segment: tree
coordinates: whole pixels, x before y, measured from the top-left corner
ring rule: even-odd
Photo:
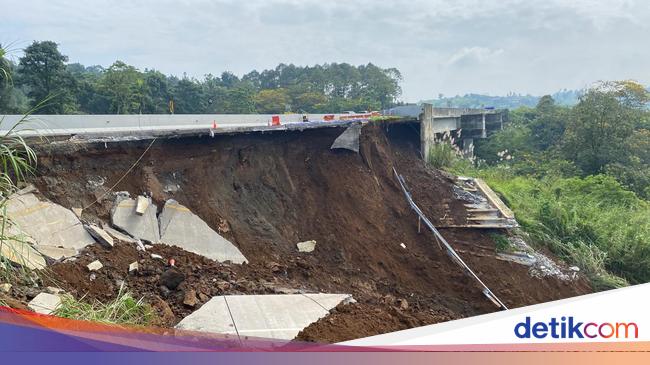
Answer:
[[[535,109],[535,116],[530,123],[529,127],[531,132],[531,142],[535,144],[539,150],[546,150],[559,143],[564,133],[566,126],[566,112],[565,108],[558,107],[555,103],[554,99],[549,95],[544,95],[539,101]]]
[[[255,108],[258,113],[273,114],[284,113],[290,105],[290,100],[286,90],[284,89],[267,89],[259,92],[255,97]]]
[[[142,100],[144,93],[144,81],[141,74],[136,68],[118,60],[111,65],[104,73],[100,81],[102,93],[107,96],[110,102],[110,113],[122,114],[137,113],[141,112]]]
[[[38,111],[42,113],[62,113],[71,108],[75,101],[71,91],[75,88],[74,80],[66,69],[65,63],[69,58],[61,54],[58,49],[58,45],[54,42],[48,41],[37,42],[35,41],[24,50],[24,56],[20,58],[20,79],[23,84],[27,86],[29,90],[27,94],[32,100],[32,105],[36,105],[49,97],[53,97],[53,99]]]
[[[607,164],[626,160],[630,152],[626,147],[626,141],[634,131],[634,108],[623,103],[619,99],[616,92],[594,88],[588,91],[581,97],[579,102],[573,109],[572,117],[567,125],[563,141],[563,149],[567,159],[571,160],[587,174],[595,174],[601,172]]]

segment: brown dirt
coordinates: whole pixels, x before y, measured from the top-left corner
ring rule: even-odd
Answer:
[[[409,125],[368,125],[363,128],[360,154],[328,148],[342,130],[330,128],[313,131],[157,140],[141,162],[114,190],[127,190],[133,195],[149,192],[160,208],[168,197],[178,200],[237,245],[250,262],[246,265],[223,265],[166,245],[157,245],[150,251],[175,260],[187,279],[175,292],[160,291],[158,279],[166,264],[123,244],[110,251],[95,245],[76,261],[53,265],[54,277],[66,290],[106,301],[117,294],[117,281],[124,279],[132,292],[147,297],[161,312],[160,325],[170,326],[200,306],[190,307],[182,303],[186,291],[191,289],[205,298],[225,293],[262,293],[283,292],[284,288],[352,294],[359,304],[335,310],[333,314],[304,330],[299,339],[331,342],[387,332],[496,310],[470,279],[438,248],[429,232],[417,233],[417,220],[407,204],[392,173],[393,165],[404,176],[414,199],[435,225],[444,217],[463,224],[465,215],[463,202],[454,200],[450,181],[442,174],[426,167],[418,157],[418,136]],[[67,207],[88,206],[125,173],[150,142],[144,142],[52,145],[40,149],[39,172],[34,182],[48,198]],[[495,246],[487,232],[467,229],[441,230],[453,246],[463,250],[460,255],[508,307],[517,307],[586,293],[591,290],[584,279],[567,283],[551,278],[539,279],[529,276],[525,267],[481,254]],[[83,211],[85,220],[108,220],[112,199],[111,195]],[[91,283],[84,265],[98,257],[108,267]],[[318,241],[315,252],[298,254],[295,243],[312,239]],[[144,260],[137,275],[127,274],[128,265],[135,260]],[[103,187],[89,182],[104,180]]]

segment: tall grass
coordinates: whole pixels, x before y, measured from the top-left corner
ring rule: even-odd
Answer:
[[[434,144],[430,146],[426,160],[428,164],[438,169],[441,169],[451,167],[455,161],[461,158],[463,154],[459,147],[455,145],[455,139],[448,130],[440,136],[436,136],[434,139]]]
[[[53,313],[56,316],[66,318],[113,324],[146,325],[150,324],[154,317],[152,308],[141,299],[139,300],[134,299],[132,295],[124,289],[124,285],[122,285],[117,296],[114,300],[107,303],[103,303],[98,301],[91,303],[84,302],[83,299],[77,300],[73,297],[69,295],[63,295],[61,303]]]

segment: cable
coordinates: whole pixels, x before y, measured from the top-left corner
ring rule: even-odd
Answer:
[[[236,332],[240,345],[241,346],[243,347],[243,343],[233,316],[228,303],[226,296],[223,296],[224,301],[226,305],[228,312]]]
[[[157,137],[155,137],[148,146],[145,150],[129,169],[120,178],[114,185],[98,198],[93,202],[87,206],[82,209],[85,210],[100,201],[107,195],[126,177],[138,164],[149,150],[157,139]]]

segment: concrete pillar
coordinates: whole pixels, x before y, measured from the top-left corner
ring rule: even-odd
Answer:
[[[430,104],[423,104],[423,112],[420,123],[421,128],[420,132],[421,142],[421,151],[423,159],[426,161],[428,157],[430,148],[435,142],[435,136],[433,122],[433,106]]]
[[[481,138],[487,138],[486,120],[486,115],[484,112],[482,115],[482,123]]]

